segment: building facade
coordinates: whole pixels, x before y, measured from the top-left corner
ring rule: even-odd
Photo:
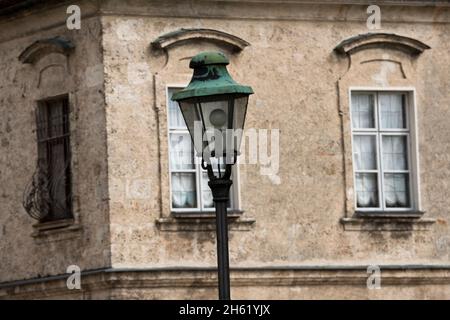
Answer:
[[[229,72],[238,82],[251,85],[255,92],[249,101],[241,159],[234,169],[232,196],[229,206],[231,283],[233,299],[450,299],[450,96],[450,3],[446,1],[376,1],[376,8],[368,1],[233,1],[4,1],[0,1],[0,264],[0,299],[55,298],[94,299],[213,299],[217,297],[215,225],[212,203],[204,172],[193,157],[190,140],[176,104],[169,100],[174,91],[187,85],[192,75],[188,60],[201,51],[222,51],[230,59]],[[71,287],[68,280],[80,270],[80,289]]]

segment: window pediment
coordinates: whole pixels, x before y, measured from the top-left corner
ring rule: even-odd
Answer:
[[[151,46],[155,49],[161,49],[166,50],[172,47],[186,43],[200,40],[203,41],[209,41],[215,43],[219,43],[229,48],[231,52],[239,52],[251,44],[236,36],[218,30],[199,28],[181,28],[181,29],[159,36],[158,38],[151,42]]]
[[[415,39],[394,34],[384,33],[368,33],[352,37],[344,40],[334,48],[335,51],[342,54],[352,54],[358,51],[373,48],[385,48],[399,50],[407,53],[411,55],[419,55],[431,47],[420,41]]]
[[[39,40],[35,42],[29,46],[20,54],[19,59],[22,63],[27,64],[33,64],[35,63],[45,56],[52,53],[59,53],[67,56],[75,47],[70,41],[60,37],[55,37],[53,38]]]

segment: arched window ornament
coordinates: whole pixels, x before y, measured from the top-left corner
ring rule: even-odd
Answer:
[[[247,41],[233,35],[218,30],[199,28],[184,28],[167,33],[158,37],[158,38],[151,42],[151,46],[155,49],[159,49],[166,50],[172,47],[183,44],[187,42],[200,40],[205,41],[209,41],[214,43],[218,43],[229,48],[231,52],[240,52],[246,47],[250,45]]]
[[[70,41],[60,37],[55,37],[53,38],[39,40],[35,42],[29,46],[20,54],[19,59],[22,63],[27,64],[33,64],[35,63],[45,56],[52,53],[58,53],[62,54],[66,56],[72,52],[75,47]]]
[[[349,38],[343,41],[334,48],[335,51],[342,54],[352,54],[358,51],[373,48],[385,48],[399,50],[407,53],[411,55],[420,55],[425,50],[430,48],[429,46],[418,40],[394,34],[384,33],[366,33],[368,34],[363,34]]]

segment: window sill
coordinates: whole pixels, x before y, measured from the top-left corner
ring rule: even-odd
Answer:
[[[171,216],[178,219],[193,219],[191,218],[208,219],[215,218],[215,212],[214,210],[212,211],[202,211],[204,212],[198,211],[173,211],[171,212]],[[243,212],[243,211],[235,209],[228,209],[228,217],[231,218],[238,218],[242,216]]]
[[[170,217],[157,219],[156,224],[161,231],[212,231],[216,230],[215,216],[215,212],[172,212]],[[243,211],[237,210],[230,210],[228,213],[229,230],[234,231],[248,231],[252,229],[255,223],[255,218],[246,218],[242,217]]]
[[[392,219],[397,218],[414,219],[418,219],[422,217],[425,213],[424,211],[356,211],[354,216],[358,218],[388,218]]]
[[[431,218],[423,218],[424,212],[356,212],[353,217],[342,218],[340,221],[346,231],[428,231],[432,225],[437,221]]]
[[[72,219],[63,219],[61,220],[45,222],[40,222],[33,225],[34,231],[32,234],[34,238],[47,241],[58,241],[62,240],[71,239],[79,235],[76,232],[81,230],[81,226]]]

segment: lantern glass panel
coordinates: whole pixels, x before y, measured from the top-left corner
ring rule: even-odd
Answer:
[[[233,156],[239,149],[242,137],[242,132],[245,120],[248,100],[248,95],[217,95],[215,96],[195,98],[179,102],[181,111],[185,120],[198,156],[203,156],[206,161],[208,157],[205,152],[215,157]]]
[[[235,135],[234,147],[237,152],[240,150],[240,147],[243,131],[246,116],[248,101],[248,96],[243,96],[236,99],[235,98],[234,105],[233,128],[235,131],[234,137]]]
[[[194,101],[180,101],[179,103],[182,114],[185,121],[195,148],[197,154],[201,154],[203,147],[200,139],[200,144],[196,143],[195,138],[203,136],[203,127],[198,106]],[[195,132],[196,128],[199,132]]]
[[[217,157],[225,153],[226,141],[226,135],[227,129],[231,127],[232,121],[230,111],[232,114],[232,109],[229,105],[234,101],[230,98],[225,100],[211,101],[200,102],[199,107],[204,124],[204,137],[205,141],[204,150],[212,153],[210,154]]]

